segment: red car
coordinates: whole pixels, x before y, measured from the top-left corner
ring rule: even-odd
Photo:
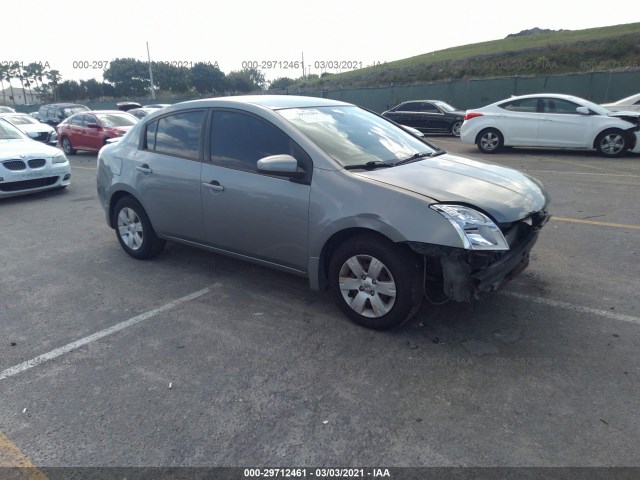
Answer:
[[[78,113],[71,116],[57,126],[58,138],[58,143],[67,155],[73,155],[79,150],[97,151],[105,145],[108,139],[122,136],[139,121],[135,116],[121,111],[90,111]]]

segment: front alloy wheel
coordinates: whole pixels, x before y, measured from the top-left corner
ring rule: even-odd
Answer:
[[[348,239],[337,248],[330,259],[329,274],[330,287],[336,301],[345,314],[355,322],[365,327],[379,330],[388,329],[400,325],[410,318],[419,308],[422,298],[422,260],[405,245],[396,244],[385,238],[374,234],[365,234]]]
[[[69,139],[67,137],[63,137],[61,142],[63,150],[66,155],[75,155],[77,151],[77,150],[73,148],[71,143]]]
[[[607,157],[616,157],[621,155],[628,149],[627,140],[623,132],[618,130],[610,130],[602,133],[596,138],[596,147],[599,153]]]

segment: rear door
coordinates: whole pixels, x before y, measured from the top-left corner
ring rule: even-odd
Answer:
[[[310,181],[295,182],[286,177],[266,175],[258,172],[256,162],[263,157],[278,154],[290,154],[298,160],[298,165],[310,174],[313,168],[311,159],[287,134],[265,119],[243,111],[219,109],[213,111],[211,123],[211,145],[203,164],[201,181],[204,230],[208,244],[224,250],[274,263],[301,271],[308,271],[308,220]]]
[[[202,243],[203,237],[200,180],[203,150],[202,141],[206,109],[194,109],[166,115],[146,125],[143,134],[142,148],[136,151],[134,158],[134,183],[140,200],[158,234]]]
[[[504,137],[504,143],[507,145],[522,146],[538,146],[538,133],[540,121],[540,115],[539,110],[540,98],[535,98],[529,98],[519,99],[503,103],[497,107],[497,111],[495,112],[497,124]]]

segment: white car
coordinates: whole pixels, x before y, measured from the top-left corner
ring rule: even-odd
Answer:
[[[31,138],[38,141],[55,144],[57,143],[57,132],[52,126],[42,123],[28,114],[20,113],[0,113],[0,118],[7,120],[20,130]]]
[[[620,156],[628,150],[640,152],[640,112],[614,112],[581,98],[562,94],[534,94],[509,98],[478,109],[467,110],[460,137],[463,143],[476,144],[482,153],[495,153],[503,147],[538,147],[595,149],[601,154],[608,157]]]
[[[601,106],[613,111],[633,111],[640,112],[640,93],[627,97],[612,103],[602,104]]]
[[[46,190],[64,188],[70,184],[71,171],[69,162],[63,152],[56,148],[33,140],[4,119],[0,118],[0,198],[32,193]]]

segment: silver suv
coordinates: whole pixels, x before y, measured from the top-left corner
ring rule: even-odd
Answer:
[[[97,187],[108,225],[113,228],[123,249],[135,259],[148,259],[160,253],[168,239],[308,277],[312,289],[330,289],[342,310],[354,321],[369,328],[384,329],[402,324],[417,311],[426,290],[457,301],[468,301],[481,292],[496,290],[526,267],[530,252],[547,217],[548,198],[539,181],[508,168],[450,155],[381,116],[347,103],[310,97],[264,95],[200,100],[173,105],[143,118],[120,142],[103,147],[98,156]]]

